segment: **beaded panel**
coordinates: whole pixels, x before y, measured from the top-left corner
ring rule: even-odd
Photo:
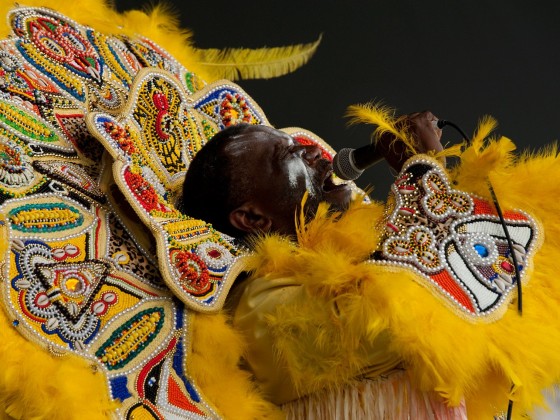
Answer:
[[[81,102],[95,98],[98,104],[110,109],[115,109],[122,105],[123,97],[123,90],[133,78],[132,69],[116,54],[118,50],[111,45],[112,41],[104,35],[82,26],[60,14],[46,9],[20,8],[13,10],[9,17],[13,32],[18,38],[15,44],[21,55],[50,79],[62,90]]]
[[[219,82],[209,86],[191,96],[175,77],[164,71],[144,69],[140,72],[132,88],[126,110],[117,118],[105,113],[92,113],[87,121],[91,130],[116,159],[113,167],[115,180],[145,224],[150,227],[157,241],[160,271],[171,290],[189,306],[200,311],[214,311],[221,307],[230,286],[241,268],[240,257],[242,253],[234,245],[230,238],[216,231],[208,223],[182,215],[173,205],[189,164],[196,152],[219,130],[239,122],[258,124],[267,123],[263,113],[239,87],[228,82]]]
[[[189,345],[189,320],[187,310],[160,284],[158,272],[149,260],[137,261],[131,270],[124,258],[137,258],[141,252],[132,239],[127,236],[115,215],[95,202],[73,199],[68,189],[57,193],[46,193],[8,200],[0,208],[0,232],[9,244],[3,255],[1,293],[5,309],[13,321],[12,325],[25,336],[57,355],[72,353],[87,359],[106,376],[110,395],[122,402],[120,413],[123,418],[132,418],[140,413],[150,413],[152,419],[166,419],[172,413],[185,418],[217,418],[216,412],[205,403],[185,370]]]
[[[132,53],[141,65],[143,67],[153,67],[168,71],[176,76],[181,81],[183,86],[189,94],[194,93],[206,86],[206,82],[200,78],[194,73],[187,70],[160,46],[149,39],[145,38],[139,38],[133,39],[123,36],[119,36],[118,39],[124,47],[124,51]]]
[[[147,250],[119,216],[122,209],[112,207],[108,201],[101,157],[105,148],[88,133],[84,116],[93,109],[114,113],[124,103],[135,75],[144,65],[139,52],[132,49],[120,38],[105,35],[83,26],[51,10],[18,7],[8,15],[14,36],[0,42],[0,238],[0,296],[3,308],[21,334],[56,355],[73,354],[89,360],[93,368],[104,374],[111,397],[122,402],[116,418],[218,418],[217,414],[204,400],[186,371],[191,325],[189,310],[174,298],[163,281],[152,250]],[[172,64],[176,80],[185,87],[190,83],[190,93],[204,85],[152,42],[130,40],[129,46],[137,42],[145,46],[141,53]]]
[[[439,295],[459,313],[471,320],[496,320],[515,296],[516,280],[512,255],[502,226],[493,205],[484,199],[453,188],[448,179],[444,169],[436,161],[425,158],[414,158],[405,165],[392,188],[393,200],[386,223],[380,250],[373,255],[377,263],[410,268],[420,274],[424,284]],[[538,242],[539,229],[537,223],[527,214],[517,209],[503,213],[523,281]]]

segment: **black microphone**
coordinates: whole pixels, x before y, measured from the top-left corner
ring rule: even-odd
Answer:
[[[383,156],[376,143],[373,143],[356,149],[346,148],[341,149],[335,156],[333,160],[333,171],[338,177],[344,180],[355,180],[363,173],[365,169],[371,166],[383,158]]]
[[[385,150],[376,142],[356,149],[346,148],[340,150],[335,156],[333,160],[333,172],[340,178],[348,181],[357,179],[364,171],[364,170],[383,159]],[[443,120],[435,120],[431,122],[440,129],[447,125],[452,125],[451,121]]]

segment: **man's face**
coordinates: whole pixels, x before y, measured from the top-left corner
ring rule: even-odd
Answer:
[[[346,185],[335,185],[332,181],[332,164],[321,157],[321,149],[316,146],[303,146],[294,141],[289,135],[266,126],[252,126],[234,139],[225,149],[233,164],[232,169],[235,173],[234,179],[244,179],[243,183],[250,193],[251,197],[273,221],[272,230],[282,233],[294,234],[295,216],[305,192],[309,192],[306,208],[306,212],[314,212],[321,201],[327,201],[334,209],[345,209],[351,199],[351,189]]]

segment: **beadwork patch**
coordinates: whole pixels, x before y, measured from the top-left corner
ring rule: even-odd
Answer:
[[[13,31],[19,38],[15,45],[23,57],[51,79],[61,89],[71,95],[80,102],[86,102],[88,90],[109,109],[116,109],[122,102],[123,93],[120,89],[126,87],[126,82],[132,79],[131,71],[125,67],[111,46],[111,41],[103,35],[86,28],[55,12],[44,9],[20,8],[12,12],[9,17]],[[120,80],[120,86],[114,84],[116,80]],[[118,77],[112,78],[111,73]]]
[[[67,161],[55,160],[48,161],[38,161],[34,162],[34,166],[38,171],[42,172],[71,186],[80,192],[100,202],[105,202],[106,200],[96,181],[86,172],[82,166]]]
[[[183,87],[186,87],[188,93],[192,94],[207,84],[195,74],[186,70],[179,62],[160,46],[156,44],[148,38],[138,38],[132,39],[121,35],[118,39],[125,45],[127,51],[131,52],[143,67],[150,67],[162,69],[176,76],[178,80],[184,82]]]
[[[484,319],[493,320],[500,316],[515,295],[516,280],[512,256],[500,220],[493,206],[486,200],[455,189],[451,185],[443,168],[433,160],[425,158],[413,158],[403,169],[392,187],[394,202],[385,225],[386,234],[381,242],[381,249],[373,255],[376,262],[410,268],[420,274],[426,286],[435,291],[461,313],[471,319]],[[513,250],[518,262],[522,282],[538,241],[538,224],[523,211],[505,211],[504,218],[513,243]]]
[[[219,233],[203,221],[190,218],[177,211],[173,205],[175,194],[182,182],[188,165],[192,158],[208,139],[207,134],[211,135],[229,125],[241,122],[257,124],[266,123],[266,119],[260,110],[241,89],[231,83],[221,82],[211,85],[194,95],[189,96],[177,79],[166,72],[154,70],[142,70],[132,87],[127,108],[118,118],[104,113],[93,113],[88,120],[89,127],[116,159],[113,170],[116,181],[142,219],[152,230],[157,240],[160,269],[168,285],[187,305],[202,311],[211,311],[219,309],[239,269],[231,269],[237,263],[240,252],[228,237]]]
[[[30,156],[31,152],[25,145],[17,143],[1,136],[0,137],[0,204],[3,200],[2,196],[11,197],[19,197],[37,191],[48,179],[35,172]]]

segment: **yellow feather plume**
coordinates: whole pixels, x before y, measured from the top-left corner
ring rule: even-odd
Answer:
[[[484,140],[489,136],[491,132],[495,130],[498,124],[494,118],[490,116],[484,116],[480,121],[478,125],[477,129],[471,141],[471,144],[475,150],[479,151],[483,146]]]
[[[293,72],[308,62],[317,49],[321,41],[321,36],[315,42],[282,47],[251,49],[196,49],[200,57],[200,65],[215,78],[223,78],[231,80],[248,79],[266,79],[281,76]]]
[[[505,170],[515,162],[516,158],[513,152],[516,148],[515,144],[508,138],[503,136],[496,139],[491,138],[487,138],[490,134],[497,126],[496,120],[489,116],[485,116],[480,121],[476,131],[472,138],[471,143],[468,147],[459,153],[461,161],[461,165],[451,170],[452,176],[457,182],[468,186],[469,190],[478,194],[488,197],[489,192],[488,190],[487,183],[489,176],[493,183],[495,178],[505,176]],[[475,165],[478,170],[474,171],[471,168]]]
[[[560,205],[556,198],[560,190],[555,180],[560,177],[558,148],[554,146],[536,155],[512,159],[513,143],[506,138],[489,142],[476,156],[472,147],[466,150],[466,159],[461,162],[456,188],[482,194],[486,188],[486,176],[490,177],[504,209],[521,208],[542,222],[544,242],[535,256],[530,281],[523,292],[524,308],[523,317],[512,307],[500,320],[492,323],[470,323],[450,312],[430,290],[416,282],[414,271],[392,269],[379,265],[357,262],[378,245],[373,223],[381,218],[382,206],[364,206],[355,202],[344,215],[333,215],[323,210],[299,232],[300,248],[274,237],[264,239],[257,248],[251,264],[258,276],[296,278],[310,295],[305,305],[285,303],[268,320],[278,354],[282,356],[287,372],[301,392],[311,392],[351,382],[359,370],[368,360],[368,354],[360,352],[364,345],[389,331],[392,341],[386,353],[398,355],[418,389],[436,391],[453,406],[466,398],[470,418],[485,419],[507,408],[508,399],[514,399],[514,418],[520,419],[535,406],[542,403],[541,391],[560,381],[560,354],[557,349],[560,338],[560,284],[557,280],[558,242],[560,227],[557,221]],[[479,131],[481,138],[488,134],[491,124],[485,124]],[[337,317],[325,308],[337,307]],[[481,178],[480,186],[471,181]]]
[[[351,118],[349,124],[365,123],[372,124],[377,126],[373,134],[375,139],[379,139],[383,134],[388,133],[392,134],[396,140],[400,140],[405,144],[412,154],[417,153],[414,140],[407,132],[407,127],[402,124],[399,127],[399,120],[395,116],[395,112],[392,108],[373,103],[351,105],[347,111],[346,116]]]
[[[224,313],[210,315],[204,314],[193,314],[193,322],[192,350],[189,358],[188,369],[191,374],[208,399],[217,407],[225,419],[242,420],[249,419],[278,420],[284,418],[280,409],[264,399],[256,389],[249,372],[239,369],[238,364],[244,349],[244,341],[240,334],[233,329]]]
[[[58,357],[35,345],[22,336],[4,311],[0,309],[0,357],[2,361],[2,369],[0,369],[0,418],[21,419],[51,419],[55,420],[76,419],[107,419],[118,406],[116,402],[110,401],[105,377],[101,372],[93,370],[90,363],[73,355]]]

